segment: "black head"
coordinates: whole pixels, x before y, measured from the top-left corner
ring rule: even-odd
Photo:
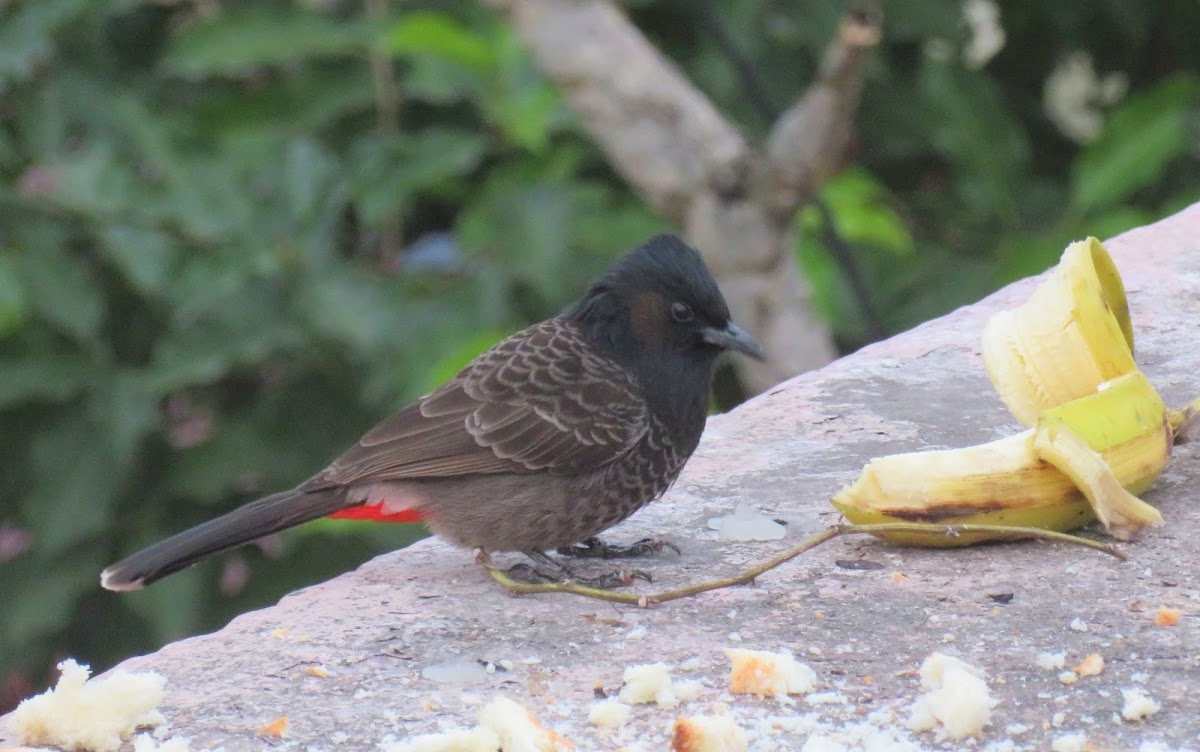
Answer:
[[[590,340],[622,356],[631,356],[635,359],[679,356],[711,362],[724,350],[735,350],[759,358],[763,357],[761,348],[747,333],[731,321],[727,304],[698,252],[673,235],[664,234],[655,237],[630,252],[592,284],[584,298],[567,315],[582,325]]]

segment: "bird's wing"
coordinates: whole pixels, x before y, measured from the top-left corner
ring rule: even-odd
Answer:
[[[598,467],[624,454],[647,433],[650,418],[648,408],[630,373],[586,344],[574,326],[556,318],[509,337],[481,355],[446,385],[376,426],[313,480],[317,483],[350,484],[472,474],[549,472],[568,473]]]

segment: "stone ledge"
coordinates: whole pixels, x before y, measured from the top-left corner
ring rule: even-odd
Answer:
[[[1067,730],[1083,730],[1097,749],[1134,750],[1144,739],[1163,740],[1171,747],[1200,747],[1200,556],[1193,542],[1200,538],[1200,442],[1179,447],[1168,469],[1144,498],[1161,508],[1169,523],[1129,547],[1126,564],[1078,548],[1024,542],[947,552],[895,548],[869,539],[839,539],[761,578],[755,586],[714,592],[648,609],[609,605],[564,595],[511,597],[491,582],[466,553],[431,539],[376,559],[352,572],[285,597],[277,606],[243,615],[217,633],[184,640],[121,665],[125,670],[153,670],[168,677],[163,711],[174,735],[191,737],[193,747],[222,746],[229,752],[276,746],[254,731],[279,716],[289,717],[287,748],[372,750],[384,736],[435,731],[443,721],[470,727],[479,709],[471,700],[506,693],[586,750],[636,749],[629,740],[641,735],[650,749],[666,749],[667,730],[677,714],[708,713],[712,701],[724,701],[743,718],[792,713],[775,702],[727,696],[725,648],[790,649],[817,671],[821,688],[845,694],[849,705],[798,708],[851,717],[890,707],[902,717],[919,690],[913,671],[932,650],[954,654],[986,670],[999,703],[983,741],[1006,738],[1006,724],[1029,725],[1016,742],[1043,750]],[[681,546],[684,556],[651,562],[656,581],[673,585],[728,575],[785,547],[837,519],[826,501],[873,456],[922,448],[964,446],[1018,430],[984,376],[976,342],[988,314],[1023,301],[1035,282],[1026,279],[984,300],[784,384],[711,423],[700,448],[669,496],[610,533],[614,541],[666,535]],[[1200,206],[1108,242],[1129,290],[1140,363],[1172,407],[1200,394]],[[631,722],[641,732],[619,742],[585,724],[595,684],[617,690],[625,666],[660,660],[674,665],[676,678],[701,679],[707,686],[699,701],[675,710],[638,706]],[[783,541],[738,544],[715,540],[705,522],[742,502],[791,521]],[[422,679],[422,668],[456,659],[512,662],[512,669],[485,674],[465,688]],[[1094,651],[1107,661],[1103,673],[1068,686],[1033,662],[1040,651],[1067,651],[1068,667]],[[1123,687],[1144,686],[1163,707],[1145,723],[1114,724]],[[1183,619],[1174,629],[1153,626],[1159,604],[1181,608]],[[804,737],[781,735],[752,746],[752,750],[799,749]],[[838,567],[846,559],[868,559],[884,567],[862,571]],[[310,664],[328,668],[326,679],[302,672]],[[1077,617],[1089,625],[1086,633],[1068,627]],[[1013,593],[1005,605],[988,596]],[[1149,673],[1143,686],[1131,677]]]

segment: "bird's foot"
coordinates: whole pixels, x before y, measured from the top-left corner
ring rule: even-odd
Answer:
[[[592,537],[575,544],[557,549],[558,555],[576,558],[597,558],[608,559],[640,557],[659,553],[666,550],[671,550],[677,555],[681,555],[680,549],[669,541],[653,538],[646,538],[626,546],[609,544],[596,537]]]
[[[509,568],[505,573],[509,578],[515,581],[530,584],[561,583],[574,583],[587,588],[606,590],[629,586],[638,578],[650,583],[652,577],[646,572],[639,570],[615,570],[596,576],[583,576],[564,568],[551,569],[520,563]]]

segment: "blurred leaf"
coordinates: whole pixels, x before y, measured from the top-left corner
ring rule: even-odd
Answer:
[[[46,425],[30,439],[34,482],[28,496],[22,500],[22,518],[28,527],[40,556],[51,556],[103,531],[110,522],[114,507],[114,493],[118,479],[111,463],[113,455],[107,450],[104,437],[85,417],[73,411],[61,414],[55,422]]]
[[[37,63],[53,55],[53,43],[50,36],[59,26],[75,15],[88,4],[88,0],[39,0],[35,2],[24,2],[11,9],[0,5],[0,93],[4,92],[12,81],[29,77]]]
[[[236,367],[256,363],[275,353],[305,341],[305,335],[299,323],[291,318],[286,308],[270,288],[261,285],[237,284],[221,295],[203,301],[204,312],[193,312],[175,323],[159,343],[154,355],[150,389],[163,395],[191,385],[213,382]]]
[[[133,178],[128,165],[118,160],[114,150],[108,143],[98,143],[76,152],[61,156],[48,167],[53,186],[49,198],[63,208],[94,218],[107,218],[119,212],[128,198],[134,194]]]
[[[923,41],[931,37],[942,38],[958,36],[965,32],[963,21],[963,5],[955,0],[925,0],[918,2],[903,2],[889,3],[883,16],[885,24],[885,36],[905,41]]]
[[[1193,204],[1200,202],[1200,183],[1195,183],[1184,187],[1176,194],[1170,198],[1161,206],[1157,216],[1161,218],[1171,216],[1190,207]]]
[[[419,11],[406,14],[383,35],[383,46],[391,54],[416,57],[427,55],[433,55],[478,71],[485,71],[495,63],[491,46],[484,37],[445,14],[429,11]]]
[[[78,546],[49,556],[43,551],[37,556],[30,552],[0,566],[0,591],[5,592],[5,618],[0,621],[0,642],[15,649],[27,649],[38,639],[61,634],[65,629],[77,599],[84,593],[98,588],[98,574],[106,563],[100,552],[93,547]]]
[[[380,139],[364,142],[355,156],[357,174],[353,188],[365,220],[374,223],[391,214],[397,206],[408,203],[417,193],[440,190],[450,180],[465,175],[478,166],[485,153],[486,143],[479,134],[455,129],[433,129],[415,134],[407,134],[394,140]]]
[[[914,252],[912,237],[901,219],[886,203],[887,190],[874,176],[862,169],[851,168],[842,172],[827,182],[822,189],[822,194],[835,218],[839,233],[843,239],[851,243],[864,245],[902,255]]]
[[[1082,212],[1117,203],[1127,198],[1134,191],[1155,181],[1172,161],[1184,155],[1193,145],[1187,129],[1187,116],[1199,107],[1200,79],[1193,75],[1178,75],[1164,80],[1146,92],[1131,97],[1110,115],[1098,139],[1081,154],[1072,171],[1073,206]]]
[[[338,178],[341,166],[335,156],[312,139],[300,139],[289,144],[284,163],[284,187],[287,192],[291,211],[296,218],[304,218],[312,216],[321,209],[326,196],[333,188]]]
[[[23,320],[26,307],[25,296],[20,282],[18,265],[11,254],[0,252],[0,339],[20,326]]]
[[[118,472],[129,467],[132,459],[137,456],[138,445],[158,422],[158,401],[163,395],[158,389],[154,379],[142,371],[129,368],[123,368],[92,374],[92,391],[88,413],[103,435],[102,444],[111,464],[109,470]]]
[[[820,316],[840,338],[851,341],[861,341],[866,337],[867,328],[855,303],[854,297],[839,267],[827,251],[821,240],[826,230],[820,210],[810,205],[801,209],[798,215],[799,232],[796,247],[797,260],[812,291],[814,307]]]
[[[496,124],[510,142],[530,150],[543,150],[554,126],[561,124],[563,111],[561,95],[534,66],[527,50],[514,35],[502,27],[496,35],[498,63],[493,79],[479,93],[480,103],[487,118]]]
[[[1156,215],[1146,210],[1133,207],[1117,207],[1093,217],[1086,221],[1083,232],[1079,233],[1079,239],[1090,235],[1098,238],[1102,241],[1116,236],[1134,228],[1149,224],[1155,221]]]
[[[242,74],[257,68],[299,61],[306,58],[358,54],[364,53],[370,40],[366,24],[347,23],[293,6],[287,11],[268,12],[263,9],[224,9],[212,19],[193,24],[177,35],[163,65],[166,72],[189,77]]]
[[[997,248],[997,284],[1001,285],[1039,274],[1057,264],[1068,244],[1079,238],[1074,230],[1064,227],[1058,227],[1039,234],[1014,236],[1001,241]]]
[[[1012,220],[1016,212],[1014,196],[1018,194],[1030,161],[1030,149],[1027,136],[994,80],[977,71],[969,71],[954,62],[938,60],[927,54],[921,67],[920,85],[925,107],[929,110],[928,137],[943,156],[961,172],[961,195],[974,211],[982,213],[998,211]]]
[[[499,173],[493,173],[479,201],[464,211],[460,223],[460,234],[464,248],[478,250],[489,248],[500,250],[506,266],[515,275],[531,284],[542,294],[551,294],[559,288],[561,262],[571,245],[573,210],[571,191],[562,185],[538,182],[529,184],[512,183]]]
[[[393,286],[372,275],[353,269],[329,270],[321,279],[315,279],[298,292],[300,309],[305,313],[313,330],[327,336],[333,341],[347,343],[358,354],[367,354],[380,347],[402,338],[401,331],[406,328],[404,317],[406,307]]]
[[[491,98],[488,113],[511,142],[526,149],[539,150],[546,145],[556,115],[560,107],[560,98],[556,90],[546,84],[528,86],[509,92],[504,96]]]
[[[171,576],[171,587],[151,587],[140,591],[121,594],[129,606],[139,613],[147,623],[153,625],[155,641],[164,644],[190,635],[194,624],[199,621],[206,604],[205,592],[209,584],[210,570],[203,567],[191,567]],[[147,539],[146,545],[155,542]]]
[[[240,87],[215,87],[189,111],[190,118],[203,132],[215,134],[228,148],[246,148],[250,154],[261,154],[263,149],[277,145],[281,139],[315,135],[316,131],[342,118],[370,112],[375,108],[375,90],[366,65],[347,70],[336,67],[306,67],[289,72],[287,76],[261,81],[250,91]],[[286,120],[281,121],[280,112],[287,112]]]
[[[483,91],[487,90],[490,84],[487,76],[480,72],[437,57],[419,57],[410,61],[403,73],[403,85],[405,90],[414,100],[431,104],[446,105],[466,100],[471,101]]]
[[[46,321],[81,342],[92,342],[99,327],[104,308],[103,293],[85,258],[72,256],[63,250],[47,246],[24,248],[18,259],[26,298],[30,308]]]
[[[117,223],[101,228],[102,251],[134,289],[147,295],[158,295],[164,292],[167,281],[178,256],[178,252],[171,237],[158,228]]]
[[[473,335],[446,352],[441,358],[432,365],[424,379],[425,392],[432,391],[450,379],[482,352],[506,337],[509,333],[494,329],[485,329]]]
[[[25,402],[62,402],[78,394],[85,386],[79,359],[44,353],[13,360],[0,360],[0,410]]]

